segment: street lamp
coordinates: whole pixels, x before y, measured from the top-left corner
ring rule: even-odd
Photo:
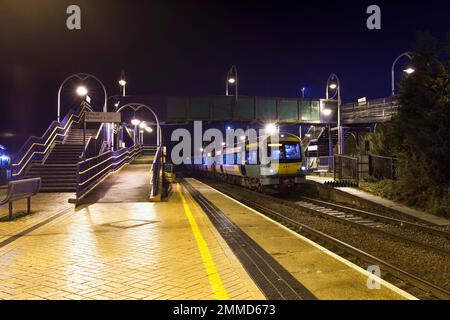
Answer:
[[[76,93],[80,96],[86,96],[88,93],[88,91],[86,87],[84,86],[80,86],[76,89]]]
[[[235,89],[235,97],[237,102],[238,96],[238,78],[237,69],[235,65],[233,65],[230,69],[227,74],[226,85],[226,96],[229,96],[229,85],[234,85]]]
[[[138,134],[137,132],[137,128],[140,124],[142,122],[138,119],[137,118],[133,118],[131,121],[131,123],[134,127],[134,144],[136,145],[137,136]]]
[[[302,95],[302,99],[306,98],[305,97],[306,88],[304,87],[302,87],[301,91]]]
[[[57,121],[60,122],[61,100],[61,92],[64,85],[70,80],[75,78],[77,79],[82,83],[84,83],[87,79],[91,78],[95,80],[99,83],[103,90],[104,94],[104,99],[103,112],[107,112],[107,101],[108,99],[106,89],[102,82],[96,77],[94,75],[83,73],[79,73],[71,75],[64,80],[61,84],[58,91],[57,112]],[[88,91],[86,87],[82,85],[80,85],[77,89],[76,91],[78,95],[83,96],[87,95]]]
[[[122,70],[121,75],[121,77],[118,83],[119,83],[119,84],[122,88],[122,95],[125,96],[126,94],[126,85],[127,83],[125,79],[125,75],[124,70]]]
[[[275,124],[271,123],[270,123],[265,126],[265,133],[269,135],[272,135],[276,133],[277,132],[277,128]]]
[[[408,74],[411,74],[415,72],[415,69],[410,67],[404,70],[403,71]]]
[[[412,61],[413,57],[411,52],[405,52],[401,54],[394,60],[394,61],[392,65],[391,72],[391,84],[392,96],[395,96],[395,66],[399,59],[405,56],[405,57],[409,58],[410,61]],[[408,74],[411,74],[415,72],[415,69],[411,67],[408,68],[403,71]]]
[[[131,120],[131,124],[134,126],[137,126],[142,122],[138,119],[135,118]]]
[[[339,79],[336,74],[332,73],[329,77],[327,81],[326,90],[326,99],[333,99],[337,96],[338,102],[338,113],[337,117],[338,125],[337,123],[338,131],[338,155],[342,154],[342,138],[341,117],[341,87]],[[330,98],[329,93],[329,89],[335,91],[333,96]]]
[[[322,112],[323,115],[327,117],[331,115],[332,111],[331,109],[323,109]]]

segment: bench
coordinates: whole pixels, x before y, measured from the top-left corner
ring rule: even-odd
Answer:
[[[7,189],[6,197],[2,200],[0,198],[0,205],[8,203],[9,205],[9,220],[12,220],[13,208],[13,202],[19,200],[23,199],[27,199],[27,213],[30,213],[31,209],[31,197],[35,195],[39,192],[41,185],[41,178],[33,178],[31,179],[26,179],[14,181],[10,181],[5,189]]]

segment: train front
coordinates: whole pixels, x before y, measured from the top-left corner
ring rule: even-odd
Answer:
[[[273,136],[266,138],[267,148],[267,153],[269,157],[269,164],[261,164],[261,184],[279,191],[289,191],[306,181],[306,172],[307,170],[300,139],[292,134],[283,133]]]

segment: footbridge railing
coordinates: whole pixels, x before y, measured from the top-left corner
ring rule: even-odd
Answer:
[[[389,121],[397,114],[399,106],[398,101],[394,98],[390,97],[390,98],[371,100],[367,101],[365,104],[353,103],[342,104],[342,112],[341,114],[343,123],[348,124],[371,123],[384,122]]]
[[[42,161],[51,149],[55,142],[62,142],[73,124],[81,122],[86,111],[92,111],[91,107],[86,103],[83,103],[77,111],[70,110],[63,120],[60,122],[54,120],[44,134],[40,137],[32,136],[28,139],[12,161],[12,179],[20,179],[24,175],[29,164],[33,161]]]
[[[120,170],[125,164],[129,163],[137,156],[142,153],[144,149],[143,146],[133,146],[128,148],[124,148],[117,151],[113,151],[107,152],[95,157],[79,162],[77,168],[77,187],[76,196],[78,200],[86,196],[90,192],[111,173]]]
[[[151,177],[150,184],[150,201],[160,201],[162,192],[163,174],[162,170],[163,168],[162,161],[163,159],[162,154],[163,148],[159,146],[156,150],[156,152],[150,172]]]

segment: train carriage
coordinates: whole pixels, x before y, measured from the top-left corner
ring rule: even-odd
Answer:
[[[208,154],[205,160],[208,165],[208,171],[209,175],[221,180],[241,185],[256,190],[267,192],[273,191],[282,192],[293,190],[299,185],[305,182],[306,166],[300,139],[293,135],[286,133],[277,135],[276,140],[274,135],[270,136],[260,137],[259,143],[246,141],[242,141],[232,146],[227,147],[222,151],[218,151],[219,155],[215,154]],[[263,163],[260,158],[261,152],[260,148],[261,142],[268,157],[267,163]]]

